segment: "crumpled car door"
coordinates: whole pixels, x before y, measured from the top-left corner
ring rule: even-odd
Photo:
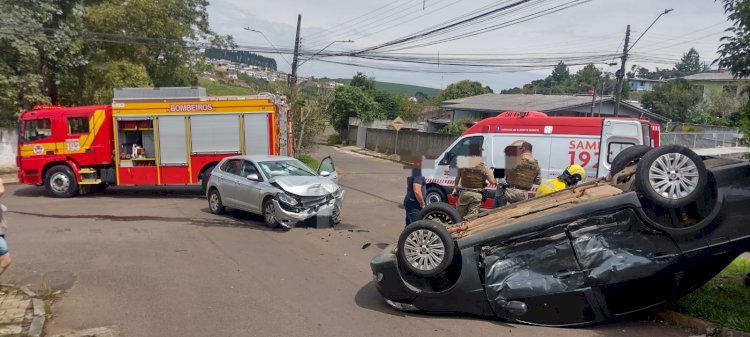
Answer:
[[[677,289],[681,274],[676,268],[676,263],[681,257],[682,253],[676,244],[668,234],[644,224],[633,209],[628,208],[605,214],[585,217],[568,225],[568,229],[576,256],[586,276],[588,283],[603,294],[609,314],[624,314],[659,304],[670,298]]]
[[[602,319],[595,300],[587,284],[585,275],[579,267],[572,247],[566,232],[566,224],[561,224],[516,240],[482,247],[481,257],[484,268],[485,288],[488,299],[496,314],[508,320],[547,325],[564,325],[592,323]],[[527,308],[526,313],[521,315],[506,310],[509,301],[523,302]]]

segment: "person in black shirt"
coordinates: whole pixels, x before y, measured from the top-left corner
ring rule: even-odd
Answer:
[[[421,158],[418,160],[414,160],[411,171],[411,175],[407,179],[407,192],[404,199],[404,208],[406,213],[405,224],[407,226],[418,219],[420,210],[425,207],[426,183],[425,177],[421,174]]]

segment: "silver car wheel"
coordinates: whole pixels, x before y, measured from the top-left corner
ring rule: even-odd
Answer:
[[[440,265],[445,257],[445,249],[443,240],[437,234],[432,231],[424,229],[420,229],[413,232],[408,235],[405,241],[404,248],[405,250],[404,255],[408,263],[417,269],[427,271],[435,269]]]
[[[52,190],[59,193],[63,193],[67,192],[70,188],[70,180],[66,173],[58,172],[53,174],[50,180],[51,182],[50,186]]]
[[[268,202],[264,210],[264,219],[267,225],[268,224],[276,224],[277,222],[275,212],[275,207],[273,203],[272,202]]]
[[[699,171],[692,159],[684,155],[677,153],[667,153],[657,158],[649,168],[649,183],[655,192],[665,198],[673,200],[684,198],[696,189],[699,181]]]
[[[220,202],[218,194],[216,191],[210,193],[209,200],[210,206],[212,211],[216,212],[219,208],[220,206]]]

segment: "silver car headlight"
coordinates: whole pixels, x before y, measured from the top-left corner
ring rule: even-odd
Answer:
[[[277,200],[290,206],[295,207],[299,204],[299,201],[295,198],[285,193],[281,192],[276,195]]]

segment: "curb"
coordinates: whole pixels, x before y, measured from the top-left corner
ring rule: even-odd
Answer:
[[[21,308],[26,312],[23,320],[19,322],[20,326],[17,327],[18,330],[9,333],[4,331],[3,336],[9,335],[16,336],[41,337],[44,333],[44,327],[46,319],[46,315],[45,302],[33,291],[26,286],[18,287],[12,284],[1,284],[2,287],[26,296],[31,303],[28,307]]]
[[[407,165],[411,165],[411,163],[392,158],[388,155],[383,154],[373,151],[367,149],[363,149],[355,146],[335,146],[342,150],[368,156],[374,158],[382,159],[390,161],[396,163]],[[357,149],[349,149],[353,147]]]
[[[750,333],[743,332],[724,327],[720,325],[687,315],[662,308],[656,308],[651,310],[651,314],[660,319],[673,325],[684,327],[699,333],[703,333],[707,336],[736,337],[750,337]]]

